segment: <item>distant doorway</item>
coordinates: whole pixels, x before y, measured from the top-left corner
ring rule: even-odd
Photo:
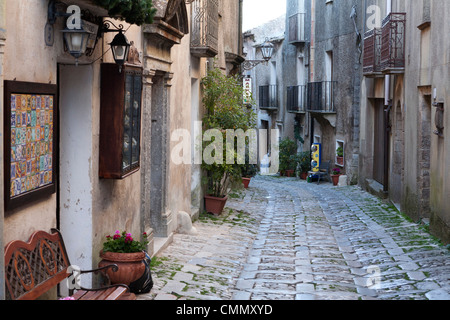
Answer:
[[[419,102],[420,117],[419,126],[419,145],[418,152],[419,164],[418,187],[420,205],[419,203],[420,218],[430,218],[430,191],[431,193],[430,184],[431,152],[432,128],[432,106],[431,87],[425,87],[419,96],[420,101]]]
[[[387,169],[385,158],[386,154],[385,147],[385,143],[387,142],[386,135],[386,123],[384,105],[384,99],[376,99],[374,106],[374,143],[373,176],[374,180],[386,187],[387,186],[387,182],[385,177],[385,173]]]

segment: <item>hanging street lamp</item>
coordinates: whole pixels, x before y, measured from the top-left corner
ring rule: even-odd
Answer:
[[[261,52],[263,59],[261,60],[248,60],[244,61],[242,65],[245,71],[246,70],[250,70],[262,63],[263,63],[267,64],[272,58],[274,50],[274,45],[270,42],[268,38],[266,38],[265,42],[260,46]]]

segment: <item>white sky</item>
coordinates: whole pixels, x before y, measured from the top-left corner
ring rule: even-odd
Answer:
[[[286,8],[286,0],[243,0],[243,30],[244,32],[281,16],[285,14]]]

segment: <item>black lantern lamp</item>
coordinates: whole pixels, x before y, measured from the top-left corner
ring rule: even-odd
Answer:
[[[270,42],[268,38],[266,38],[265,42],[260,46],[261,50],[261,53],[263,57],[263,60],[248,60],[244,61],[242,65],[245,71],[246,70],[250,70],[252,69],[261,63],[263,63],[267,64],[269,60],[271,60],[274,50],[274,45]]]
[[[130,43],[126,37],[123,33],[122,30],[119,30],[119,33],[115,36],[113,40],[110,44],[113,57],[117,65],[119,65],[120,71],[125,62],[127,61],[130,48]]]
[[[105,21],[102,28],[100,32],[103,33],[114,32],[118,32],[118,33],[110,44],[113,58],[118,66],[119,64],[119,70],[121,73],[122,67],[127,60],[131,45],[126,37],[123,32],[123,25],[116,26],[110,21]],[[116,29],[110,29],[112,24]]]
[[[82,29],[70,29],[64,28],[66,29],[62,30],[65,43],[69,53],[76,58],[76,65],[78,65],[78,58],[85,54],[90,34],[90,33]]]
[[[60,2],[54,0],[50,0],[48,7],[48,12],[46,29],[46,44],[51,46],[53,43],[53,25],[55,24],[58,17],[68,18],[73,15],[74,11],[80,13],[80,17],[79,25],[72,28],[67,27],[62,31],[65,45],[70,54],[77,59],[76,63],[78,66],[78,58],[85,54],[90,34],[89,32],[83,29],[80,10],[78,6],[70,6],[64,11],[58,8],[58,6],[62,6],[66,7],[66,5]]]
[[[55,24],[58,17],[70,18],[75,12],[79,13],[80,22],[79,25],[75,25],[71,28],[67,27],[62,31],[66,48],[71,55],[76,58],[76,65],[78,65],[78,59],[86,53],[91,33],[87,31],[83,28],[83,22],[81,19],[81,11],[79,7],[75,5],[67,7],[64,3],[54,0],[50,0],[48,7],[48,19],[45,31],[46,44],[50,46],[53,45],[53,25]],[[109,21],[104,21],[102,27],[99,31],[97,37],[100,37],[102,33],[114,32],[118,33],[110,44],[114,60],[119,66],[121,71],[122,67],[127,60],[131,45],[124,34],[123,29],[123,25],[115,26],[113,22]],[[64,6],[66,9],[65,13],[62,9],[58,10],[57,6]],[[70,24],[66,21],[66,25]],[[112,24],[115,28],[111,28]]]

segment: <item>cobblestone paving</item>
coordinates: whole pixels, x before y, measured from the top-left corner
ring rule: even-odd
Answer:
[[[194,225],[199,232],[195,235],[175,235],[174,241],[154,262],[153,273],[155,285],[150,294],[138,296],[143,300],[197,299],[244,300],[344,300],[370,299],[393,300],[413,299],[418,300],[450,300],[450,251],[429,234],[425,227],[409,221],[399,214],[395,207],[387,204],[357,187],[334,187],[328,183],[308,183],[294,178],[258,177],[253,179],[249,189],[237,193],[230,199],[224,212],[218,219],[204,214]]]

